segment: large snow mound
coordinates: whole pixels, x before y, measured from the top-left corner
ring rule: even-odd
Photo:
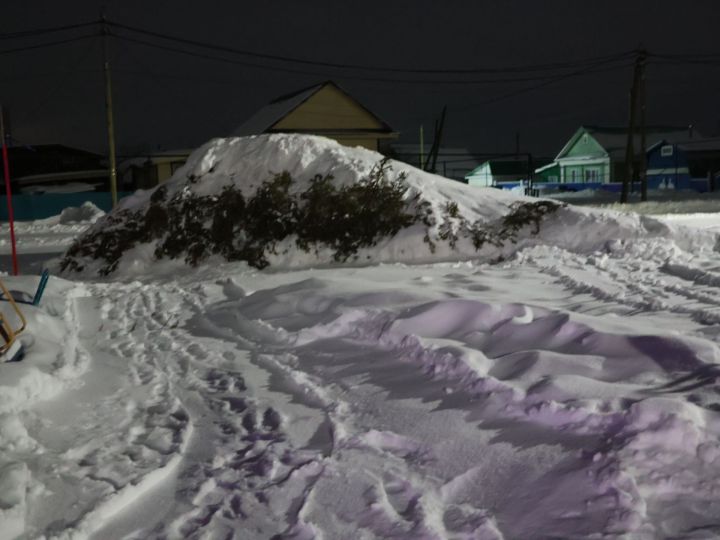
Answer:
[[[137,274],[149,271],[162,260],[176,260],[193,266],[215,260],[244,261],[254,267],[294,268],[347,263],[368,264],[387,262],[420,263],[475,258],[486,261],[501,260],[530,245],[549,244],[575,251],[590,252],[605,248],[615,240],[664,239],[686,250],[713,247],[714,235],[688,236],[652,218],[562,206],[554,202],[520,197],[497,190],[475,188],[383,158],[381,154],[360,148],[348,148],[326,138],[303,135],[276,134],[241,138],[214,139],[198,149],[168,182],[151,191],[138,192],[80,236],[63,259],[61,269],[90,275],[115,273]]]

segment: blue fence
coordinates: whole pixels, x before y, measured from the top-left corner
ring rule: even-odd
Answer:
[[[664,178],[657,176],[652,176],[648,177],[648,189],[652,190],[663,189],[669,192],[675,190],[693,190],[699,193],[703,193],[709,190],[708,182],[706,178],[691,178],[687,175],[675,178],[671,187],[662,184]],[[599,190],[620,193],[622,189],[622,183],[618,182],[606,183],[569,183],[547,182],[532,182],[533,189],[546,190],[571,191],[594,190]],[[527,181],[519,181],[517,182],[502,182],[498,183],[497,187],[508,190],[520,187],[528,187]],[[632,192],[639,192],[640,188],[640,182],[634,182],[630,187]]]
[[[81,206],[87,200],[106,212],[112,208],[112,200],[110,192],[82,192],[80,193],[59,193],[34,195],[22,194],[12,196],[14,215],[16,221],[28,221],[46,218],[60,214],[64,208]],[[0,198],[0,221],[8,221],[7,197],[3,194]],[[131,194],[130,192],[119,192],[117,197],[121,198]]]

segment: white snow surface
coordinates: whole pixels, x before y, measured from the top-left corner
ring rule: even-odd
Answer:
[[[685,225],[628,214],[567,207],[536,236],[515,245],[501,264],[460,252],[455,261],[409,264],[388,259],[361,266],[259,270],[216,261],[181,273],[145,259],[141,273],[129,258],[111,280],[52,278],[40,307],[25,306],[27,356],[22,362],[0,364],[0,538],[413,539],[717,538],[720,534],[720,348],[720,255],[714,250],[720,216],[683,219]],[[478,193],[411,171],[439,204],[444,196],[461,196],[464,211],[499,216],[515,198],[492,191]],[[323,147],[353,174],[365,153],[311,139],[308,155],[263,157],[257,171],[281,171],[295,159],[297,172],[323,173],[311,148]],[[261,143],[234,139],[214,142],[194,156],[183,173],[214,165],[219,179],[227,155],[206,150]],[[10,289],[33,291],[37,277],[5,277]],[[407,235],[405,248],[420,251],[422,239]]]
[[[27,253],[41,253],[50,251],[59,252],[67,248],[78,234],[83,232],[105,214],[102,210],[92,203],[88,201],[77,207],[69,207],[63,210],[61,214],[40,220],[15,222],[16,246],[18,252]],[[11,247],[10,227],[8,223],[1,223],[0,228],[0,253],[10,253]]]

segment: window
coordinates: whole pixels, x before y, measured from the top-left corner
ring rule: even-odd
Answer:
[[[661,147],[661,156],[664,157],[668,157],[673,155],[673,151],[674,149],[672,145],[665,145]]]
[[[576,182],[577,171],[573,169],[571,172],[571,182]]]

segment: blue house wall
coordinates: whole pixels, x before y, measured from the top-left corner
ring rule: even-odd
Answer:
[[[684,149],[680,146],[662,141],[649,149],[647,155],[647,177],[649,189],[687,189],[696,188],[691,181],[687,155]]]

